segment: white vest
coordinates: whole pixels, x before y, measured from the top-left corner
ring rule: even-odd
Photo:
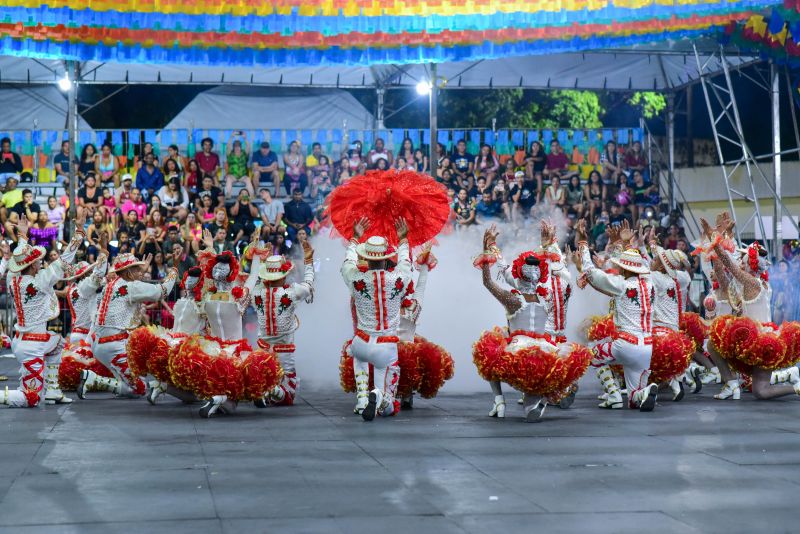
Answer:
[[[22,332],[32,331],[36,329],[44,331],[47,322],[57,317],[59,313],[59,306],[58,299],[52,286],[41,287],[33,276],[14,273],[9,273],[7,280],[7,285],[12,296],[16,315],[15,330]]]

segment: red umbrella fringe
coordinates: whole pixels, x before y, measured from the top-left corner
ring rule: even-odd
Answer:
[[[659,333],[653,336],[653,348],[650,366],[651,373],[649,382],[654,383],[666,382],[683,374],[687,369],[695,351],[694,341],[681,332],[670,331],[663,333]]]
[[[588,329],[587,334],[587,339],[590,341],[600,341],[604,339],[611,338],[616,331],[612,314],[608,314],[601,316],[593,316],[591,319],[591,324]]]
[[[680,324],[680,330],[687,335],[694,341],[697,350],[702,348],[705,340],[709,334],[709,327],[701,317],[699,314],[692,312],[685,312],[681,315]]]
[[[256,350],[248,355],[241,365],[241,372],[244,384],[244,393],[240,400],[251,401],[261,398],[269,391],[281,383],[284,376],[284,371],[277,356],[274,353],[262,350]]]
[[[413,247],[422,245],[437,235],[448,220],[450,210],[445,187],[426,175],[412,171],[389,171],[368,171],[365,175],[355,177],[344,185],[336,188],[330,197],[331,201],[327,212],[336,230],[347,239],[352,239],[354,223],[363,217],[369,217],[370,225],[362,239],[377,235],[386,237],[394,247],[399,243],[394,225],[397,218],[402,216],[408,222],[408,243]]]
[[[226,395],[229,399],[238,400],[243,396],[244,390],[243,378],[239,360],[235,357],[230,357],[226,355],[212,356],[206,354],[205,356],[210,359],[210,363],[206,377],[206,381],[199,392],[195,392],[202,398],[209,398],[215,395]]]

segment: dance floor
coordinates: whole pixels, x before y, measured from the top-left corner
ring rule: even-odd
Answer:
[[[27,533],[75,532],[86,533],[343,532],[474,533],[501,532],[797,532],[798,466],[800,462],[800,402],[797,398],[760,403],[746,393],[741,401],[714,401],[711,389],[678,403],[662,400],[654,413],[597,410],[594,384],[587,382],[571,410],[548,409],[542,424],[524,424],[512,393],[506,420],[488,419],[491,394],[443,394],[431,401],[419,400],[412,411],[368,424],[352,414],[353,399],[337,391],[301,390],[302,398],[295,407],[262,409],[243,404],[235,415],[206,420],[198,418],[197,408],[168,399],[153,407],[144,400],[117,400],[100,393],[66,407],[49,406],[36,410],[0,409],[0,532]],[[0,359],[0,372],[9,375],[11,387],[16,379],[15,360]]]

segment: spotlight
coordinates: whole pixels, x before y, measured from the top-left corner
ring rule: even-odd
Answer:
[[[58,80],[58,86],[61,91],[66,92],[70,90],[72,85],[72,83],[68,75],[65,74],[64,77]]]
[[[430,94],[432,89],[432,85],[430,81],[424,80],[419,82],[416,86],[416,92],[420,95],[424,96]]]

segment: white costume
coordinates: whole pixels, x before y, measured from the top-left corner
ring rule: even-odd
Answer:
[[[398,264],[393,270],[378,269],[361,271],[357,264],[359,256],[369,260],[379,261],[391,257],[386,240],[380,237],[371,237],[361,245],[352,240],[347,249],[341,273],[354,301],[357,323],[356,333],[349,348],[353,357],[357,396],[356,412],[363,414],[368,421],[374,414],[365,410],[369,407],[368,398],[374,396],[377,401],[377,415],[390,416],[396,413],[395,394],[399,378],[397,345],[398,339],[397,334],[403,297],[411,278],[412,268],[408,243],[403,239],[397,249]],[[370,362],[374,368],[375,390],[368,395],[369,367]]]
[[[78,344],[82,341],[91,344],[90,333],[98,307],[100,299],[98,289],[104,283],[104,276],[93,269],[89,276],[77,282],[70,282],[66,289],[66,300],[72,319],[72,326],[69,336],[69,344]]]
[[[20,273],[27,267],[45,258],[45,248],[29,245],[26,239],[21,237],[8,264],[7,287],[13,299],[16,321],[11,347],[15,357],[20,364],[20,387],[15,390],[4,390],[1,403],[14,407],[35,407],[43,398],[48,403],[67,403],[72,401],[63,395],[58,384],[58,371],[63,349],[63,338],[47,330],[47,322],[57,317],[59,313],[59,304],[53,285],[65,276],[72,276],[74,269],[71,264],[78,249],[85,236],[81,230],[77,230],[72,240],[62,255],[47,267],[40,269],[35,276]]]
[[[610,397],[601,407],[621,408],[622,398],[608,365],[618,363],[623,365],[630,407],[638,407],[649,412],[655,404],[655,385],[648,386],[649,369],[652,352],[652,305],[654,298],[654,291],[647,268],[637,250],[628,250],[611,260],[621,268],[640,274],[626,278],[621,275],[609,274],[597,268],[592,262],[588,248],[584,242],[579,247],[582,269],[593,287],[613,298],[614,310],[613,315],[616,332],[614,340],[598,344],[595,348],[592,366],[600,368],[598,376],[608,389]]]
[[[247,283],[251,302],[255,308],[258,316],[259,336],[258,344],[261,349],[271,351],[277,354],[284,372],[283,382],[267,395],[271,403],[287,405],[293,405],[297,387],[297,379],[294,355],[295,351],[294,334],[299,327],[299,320],[294,312],[302,301],[310,302],[313,296],[314,269],[313,260],[305,263],[302,282],[279,286],[272,286],[269,282],[283,279],[289,272],[291,264],[281,256],[273,256],[266,258],[265,262],[260,264],[259,257],[255,256]],[[256,273],[263,282],[257,282]]]
[[[111,277],[103,289],[94,329],[92,350],[95,358],[113,373],[116,379],[105,379],[90,371],[83,371],[79,395],[84,396],[86,387],[105,384],[119,396],[136,396],[145,394],[145,386],[143,381],[132,376],[128,367],[127,356],[127,340],[130,332],[141,325],[141,303],[159,301],[166,298],[173,288],[176,278],[176,273],[173,269],[161,283],[155,284],[138,281],[128,281],[118,276]],[[130,267],[143,264],[131,254],[123,254],[117,257],[112,267],[112,272],[117,272]],[[98,272],[105,271],[105,265],[97,265]]]

